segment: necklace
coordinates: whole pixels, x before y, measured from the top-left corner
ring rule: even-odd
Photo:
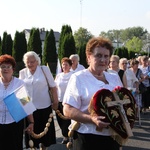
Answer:
[[[5,90],[12,82],[13,81],[13,76],[9,82],[4,82],[2,81],[3,84],[5,88]],[[2,79],[1,80],[2,80]]]
[[[91,72],[92,75],[97,79],[104,82],[106,84],[108,84],[108,82],[105,77],[104,73],[98,75],[98,74],[93,73],[90,69],[91,68],[88,68],[89,72]]]

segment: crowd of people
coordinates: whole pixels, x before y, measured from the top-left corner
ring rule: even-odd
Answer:
[[[68,133],[72,128],[74,122],[79,122],[80,124],[79,128],[75,130],[74,141],[76,145],[76,150],[86,150],[97,149],[97,147],[106,147],[102,150],[119,150],[122,145],[113,139],[111,129],[109,128],[110,122],[105,121],[105,116],[91,115],[88,110],[89,104],[93,96],[98,90],[107,89],[111,91],[118,86],[126,88],[131,91],[136,101],[137,107],[136,117],[139,118],[139,110],[145,114],[150,105],[150,59],[146,56],[140,56],[137,58],[131,60],[127,60],[127,58],[119,58],[119,56],[113,54],[113,45],[109,39],[101,37],[93,37],[88,42],[85,50],[88,66],[87,68],[80,64],[80,60],[78,54],[72,54],[69,58],[67,57],[62,58],[61,63],[62,72],[53,77],[52,73],[48,67],[44,65],[42,67],[39,55],[33,51],[30,51],[24,54],[23,59],[25,66],[25,68],[19,71],[19,77],[14,77],[13,74],[16,66],[16,62],[12,56],[6,54],[0,56],[0,132],[1,130],[0,139],[0,147],[5,150],[10,149],[19,150],[23,150],[23,140],[24,128],[25,130],[25,142],[26,148],[30,147],[29,141],[32,140],[34,144],[33,148],[38,149],[40,144],[42,150],[46,150],[51,145],[56,143],[56,137],[54,119],[50,114],[54,111],[60,110],[58,111],[68,119],[63,119],[56,112],[56,117],[63,136],[62,144],[67,144],[69,141]],[[18,122],[15,122],[3,99],[22,85],[25,86],[29,97],[36,108],[34,112]],[[32,132],[41,134],[40,138],[36,138],[32,137]],[[145,92],[140,92],[140,84],[143,84],[146,88]],[[49,95],[49,88],[50,87],[52,96]],[[10,142],[9,144],[5,144],[6,140]],[[46,129],[46,134],[42,134]]]

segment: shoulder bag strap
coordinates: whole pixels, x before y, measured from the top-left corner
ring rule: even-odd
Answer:
[[[41,67],[42,71],[45,77],[48,87],[50,88],[47,77],[42,66]]]
[[[45,77],[47,83],[49,95],[50,97],[52,103],[53,101],[53,96],[52,98],[51,87],[49,85],[47,77],[42,66],[41,65],[41,69]]]

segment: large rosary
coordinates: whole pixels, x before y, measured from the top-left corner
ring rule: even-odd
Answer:
[[[33,138],[38,139],[42,137],[47,134],[47,133],[49,129],[48,129],[50,125],[51,121],[52,122],[53,115],[54,114],[50,113],[48,121],[46,124],[45,128],[44,129],[41,133],[37,134],[33,132],[30,134]],[[59,117],[65,120],[69,119],[67,118],[61,114],[59,110],[54,111],[57,113]],[[29,142],[30,150],[35,150],[34,147],[34,143],[30,138]]]

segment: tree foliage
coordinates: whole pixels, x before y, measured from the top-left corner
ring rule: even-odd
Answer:
[[[3,37],[1,46],[2,50],[2,54],[6,54],[6,46],[7,48],[6,43],[7,33],[6,30],[3,34]]]
[[[15,58],[16,62],[21,62],[24,54],[27,52],[27,43],[25,37],[25,33],[24,32],[20,32],[16,31],[13,44],[12,56]]]
[[[75,30],[74,37],[75,41],[75,45],[78,51],[79,50],[81,46],[82,48],[84,44],[85,46],[86,44],[90,38],[94,37],[93,36],[87,29],[80,27],[76,32]]]
[[[39,29],[37,28],[38,29],[34,28],[31,30],[30,37],[28,43],[28,51],[33,51],[37,53],[40,57],[41,59],[42,57],[42,45],[40,37]]]
[[[112,42],[115,41],[119,42],[126,43],[126,41],[132,39],[134,36],[144,40],[146,38],[145,35],[146,33],[147,35],[147,30],[142,27],[138,27],[140,26],[136,27],[132,27],[124,29],[116,30],[108,30],[108,32],[106,32],[102,31],[100,34],[100,36],[103,36],[109,38]]]
[[[129,51],[133,51],[139,53],[141,50],[143,46],[142,40],[139,38],[134,36],[132,39],[127,41],[125,45]]]
[[[70,33],[69,33],[65,35],[64,38],[63,42],[61,48],[62,46],[62,51],[61,49],[62,53],[60,61],[63,57],[68,57],[72,54],[75,54],[76,52],[75,43],[73,35]]]
[[[80,64],[82,64],[86,69],[88,66],[85,52],[86,48],[86,44],[85,44],[81,46],[80,47],[78,51],[78,54],[80,58]]]
[[[60,61],[64,56],[64,40],[66,40],[65,37],[67,34],[72,34],[72,30],[70,25],[63,25],[61,29],[61,31],[59,41],[58,55]],[[75,44],[74,45],[75,47]]]
[[[57,60],[56,45],[54,33],[54,32],[51,28],[50,32],[47,31],[44,43],[44,48],[42,60],[42,64],[46,64],[45,65],[49,62],[53,62],[56,63],[57,61]]]
[[[13,41],[10,34],[8,34],[6,35],[5,44],[5,54],[12,55],[12,49]]]
[[[128,49],[125,47],[119,47],[121,48],[116,48],[114,54],[115,55],[117,55],[121,58],[127,58],[128,59],[129,58]]]

